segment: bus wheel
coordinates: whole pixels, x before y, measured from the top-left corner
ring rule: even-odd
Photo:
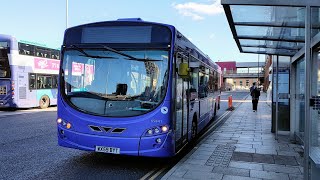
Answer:
[[[196,141],[195,140],[197,136],[197,125],[196,120],[193,120],[192,123],[192,127],[191,132],[192,134],[191,135],[192,141]]]
[[[48,96],[44,95],[46,96],[42,96],[40,99],[39,105],[41,109],[49,108],[48,107],[50,103],[50,100]]]

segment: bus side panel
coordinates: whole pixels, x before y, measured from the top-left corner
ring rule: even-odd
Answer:
[[[208,97],[206,98],[200,99],[200,116],[198,124],[198,132],[199,132],[206,126],[210,119],[209,118],[209,112],[208,107],[209,99]]]
[[[35,97],[34,94],[35,93],[30,92],[29,87],[29,77],[28,72],[29,72],[33,69],[29,66],[12,66],[13,77],[14,87],[14,100],[17,105],[17,108],[26,108],[33,107],[37,106],[33,98]]]
[[[37,73],[48,74],[48,72],[51,74],[56,74],[56,71],[43,69],[43,70],[35,69],[34,65],[36,57],[33,56],[19,55],[18,52],[12,52],[14,53],[8,56],[11,61],[12,66],[11,64],[12,79],[14,83],[14,103],[16,104],[16,108],[23,108],[38,107],[40,99],[42,95],[47,95],[50,99],[50,105],[57,105],[57,89],[30,90],[29,85],[29,73]],[[45,60],[45,58],[41,58]]]

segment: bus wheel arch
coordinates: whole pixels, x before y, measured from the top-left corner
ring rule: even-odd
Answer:
[[[45,95],[41,96],[41,97],[39,101],[39,107],[42,109],[48,108],[50,104],[50,100],[49,96]]]

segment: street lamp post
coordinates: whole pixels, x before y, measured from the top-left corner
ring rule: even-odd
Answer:
[[[68,27],[68,0],[66,0],[66,30]]]
[[[260,57],[258,53],[258,86],[260,86],[260,80],[259,73],[260,69],[259,62],[259,57]]]

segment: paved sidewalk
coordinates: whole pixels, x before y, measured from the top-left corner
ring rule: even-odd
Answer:
[[[290,143],[287,136],[280,136],[278,141],[275,140],[275,136],[271,132],[271,109],[266,102],[266,94],[262,92],[261,101],[258,105],[258,112],[252,112],[252,105],[250,97],[237,108],[222,126],[218,128],[199,143],[193,150],[161,178],[164,179],[204,179],[234,180],[275,179],[287,180],[285,179],[303,179],[303,170],[302,166],[303,162],[302,154],[303,150],[300,145]]]

